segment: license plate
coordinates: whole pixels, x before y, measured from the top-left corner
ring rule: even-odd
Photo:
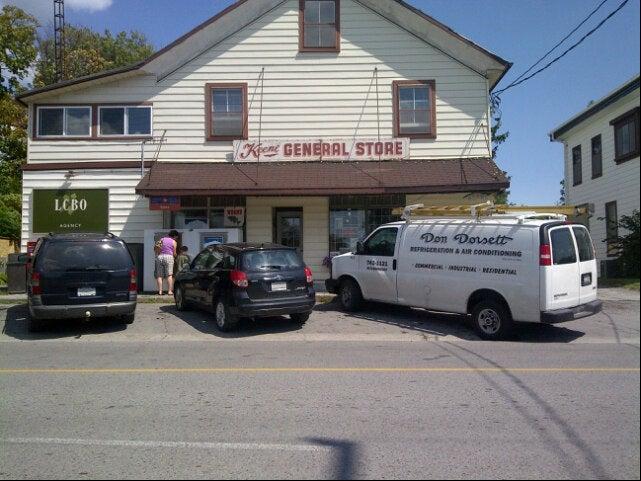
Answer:
[[[287,291],[287,283],[285,282],[274,282],[276,283],[272,283],[271,288],[272,292],[278,292]]]
[[[96,296],[96,288],[81,287],[83,288],[78,288],[78,297],[89,297]]]

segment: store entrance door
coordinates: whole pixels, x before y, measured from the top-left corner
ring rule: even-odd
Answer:
[[[303,252],[303,208],[280,208],[275,210],[274,222],[275,226],[274,232],[275,236],[274,241],[275,243],[295,248],[302,254]]]

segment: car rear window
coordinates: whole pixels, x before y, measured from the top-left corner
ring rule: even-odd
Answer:
[[[586,228],[582,227],[574,227],[573,230],[577,242],[579,253],[579,257],[581,262],[590,261],[594,259],[594,253],[592,241],[589,233]]]
[[[242,269],[247,272],[266,271],[272,271],[289,270],[303,268],[304,264],[302,258],[295,250],[282,249],[280,250],[265,250],[245,252],[242,257]]]
[[[121,242],[113,241],[64,241],[60,242],[51,242],[45,245],[38,254],[36,267],[43,272],[52,271],[122,270],[131,268],[132,262],[130,254],[126,247]]]
[[[573,239],[569,229],[566,228],[552,230],[550,234],[552,246],[553,261],[554,265],[562,265],[576,263],[577,261],[577,257]]]

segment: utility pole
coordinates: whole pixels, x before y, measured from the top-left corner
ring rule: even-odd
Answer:
[[[55,46],[55,73],[57,82],[63,81],[65,78],[64,57],[65,39],[65,23],[64,0],[54,0],[54,24]]]

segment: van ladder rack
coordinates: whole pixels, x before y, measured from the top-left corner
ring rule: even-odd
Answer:
[[[409,221],[416,218],[425,217],[453,217],[476,218],[495,216],[499,216],[503,218],[517,218],[521,222],[526,219],[563,219],[574,216],[589,215],[594,212],[593,204],[586,206],[524,206],[496,204],[489,202],[474,205],[470,204],[438,206],[425,206],[421,204],[415,204],[393,210],[393,214],[399,216],[404,220]]]

